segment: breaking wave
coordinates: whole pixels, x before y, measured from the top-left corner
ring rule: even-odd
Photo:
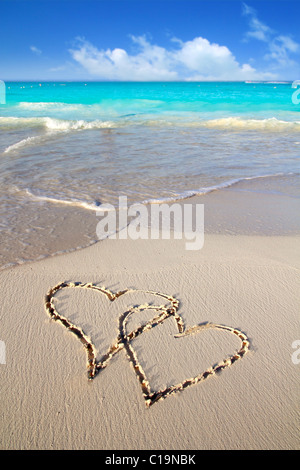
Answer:
[[[274,132],[281,131],[300,131],[300,121],[291,121],[281,120],[274,117],[262,119],[248,119],[240,117],[230,117],[214,119],[198,119],[194,116],[189,115],[181,116],[178,120],[178,116],[173,117],[169,115],[167,117],[162,114],[158,114],[155,119],[149,119],[149,115],[138,115],[132,114],[119,116],[113,120],[103,120],[99,119],[91,120],[86,120],[82,119],[76,120],[63,119],[48,117],[0,117],[0,127],[9,128],[34,128],[39,127],[47,130],[62,131],[99,129],[125,127],[133,125],[154,126],[163,127],[168,126],[183,127],[181,126],[211,128],[227,130],[258,130]]]
[[[14,128],[39,127],[43,127],[49,130],[77,130],[94,129],[109,128],[116,127],[116,123],[111,121],[93,120],[94,121],[76,120],[72,120],[58,119],[47,117],[0,117],[0,127]]]
[[[288,121],[280,120],[274,117],[273,118],[259,119],[243,119],[239,117],[227,117],[229,118],[214,119],[206,121],[203,121],[203,126],[207,127],[216,128],[226,128],[239,129],[268,130],[273,131],[282,130],[289,130],[300,131],[300,121]]]

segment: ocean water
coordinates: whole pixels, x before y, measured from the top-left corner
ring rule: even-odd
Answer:
[[[298,186],[300,143],[300,105],[293,104],[291,83],[152,83],[42,82],[6,83],[6,104],[0,105],[0,153],[1,169],[0,202],[2,251],[0,261],[2,266],[34,259],[61,251],[87,245],[96,241],[96,210],[103,202],[117,205],[119,196],[127,196],[129,204],[135,202],[171,201],[232,186],[242,181],[257,182],[265,181],[265,189],[272,180],[285,195],[298,198]]]

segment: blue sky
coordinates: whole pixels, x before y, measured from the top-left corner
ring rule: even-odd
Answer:
[[[0,80],[11,80],[178,80],[300,80],[300,32],[299,24],[300,2],[296,0],[88,0],[1,0],[0,61]]]

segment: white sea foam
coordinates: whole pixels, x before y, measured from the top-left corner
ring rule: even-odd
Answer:
[[[25,191],[27,195],[34,199],[38,201],[42,201],[56,204],[60,204],[74,206],[78,206],[88,210],[92,210],[94,211],[99,210],[101,206],[100,204],[96,202],[92,203],[89,202],[76,199],[68,199],[70,200],[57,198],[46,196],[33,194],[29,189],[26,189]]]
[[[203,187],[196,190],[191,190],[183,191],[182,193],[168,197],[162,198],[144,200],[141,204],[155,204],[173,202],[195,196],[205,195],[211,192],[231,187],[241,182],[263,178],[292,175],[294,173],[277,173],[273,174],[262,175],[232,179],[219,184],[207,187]],[[25,193],[32,198],[38,201],[43,201],[49,203],[60,204],[72,206],[77,206],[87,210],[98,211],[102,209],[106,211],[113,210],[110,205],[101,204],[96,201],[92,202],[85,201],[73,198],[70,199],[56,198],[50,196],[38,195],[34,194],[29,189],[25,189]]]
[[[5,117],[1,116],[0,119],[0,127],[9,127],[7,128],[14,127],[12,128],[19,127],[17,128],[33,127],[42,126],[43,124],[43,118],[31,117],[32,118],[16,117]]]
[[[19,149],[35,143],[41,140],[42,136],[31,136],[33,137],[28,137],[7,147],[4,151],[3,153],[8,153]]]
[[[201,119],[197,120],[190,118],[182,118],[174,117],[174,120],[170,115],[166,120],[161,116],[156,119],[146,119],[139,121],[134,121],[134,124],[140,124],[152,127],[154,126],[165,127],[171,126],[197,128],[206,128],[228,130],[253,130],[274,132],[281,131],[300,132],[300,121],[290,121],[280,120],[274,117],[262,119],[249,119],[238,117],[230,117],[214,119]]]
[[[67,120],[55,119],[46,117],[44,120],[44,124],[48,129],[55,130],[84,130],[93,129],[110,128],[115,127],[115,123],[111,121],[106,121],[96,120],[92,121],[78,120]]]
[[[73,104],[58,102],[20,102],[19,104],[18,102],[18,107],[23,109],[38,110],[45,110],[49,109],[51,110],[53,109],[57,110],[61,109],[65,110],[66,108],[69,110],[75,110],[84,105]]]
[[[230,180],[224,182],[217,185],[206,187],[201,188],[194,190],[188,190],[176,195],[168,197],[155,199],[149,199],[142,202],[145,204],[152,204],[173,202],[179,200],[186,199],[190,197],[204,195],[209,193],[215,191],[228,188],[233,186],[241,182],[249,180],[253,180],[263,178],[267,178],[279,176],[284,176],[291,175],[294,173],[276,173],[274,174],[260,175],[249,177],[243,177]]]
[[[32,117],[28,118],[20,117],[0,117],[0,126],[15,127],[43,127],[47,129],[54,130],[77,130],[109,128],[116,127],[116,123],[112,121],[107,121],[95,120],[91,121],[79,120],[73,120],[57,119],[49,117]]]
[[[98,119],[89,121],[81,119],[77,120],[60,119],[49,117],[0,117],[0,127],[17,127],[21,128],[28,127],[43,127],[49,130],[65,131],[97,129],[106,128],[112,128],[135,125],[156,126],[162,127],[167,126],[216,128],[228,130],[235,129],[248,130],[285,131],[300,131],[300,121],[287,121],[278,119],[274,117],[263,119],[248,119],[240,117],[230,117],[214,119],[198,120],[190,116],[178,118],[178,116],[168,116],[167,120],[162,115],[158,115],[156,119],[149,119],[145,116],[142,116],[138,119],[130,120],[126,119],[120,120],[100,120]]]
[[[227,118],[214,119],[200,122],[199,125],[210,128],[226,128],[235,129],[272,130],[291,130],[300,131],[300,121],[288,121],[280,120],[274,117],[273,118],[259,119],[243,119],[239,117],[229,117]]]
[[[7,147],[2,153],[8,153],[30,145],[45,141],[49,138],[54,138],[60,133],[71,131],[110,128],[114,127],[114,123],[107,121],[101,121],[99,120],[90,122],[82,120],[73,121],[49,118],[50,117],[40,118],[21,118],[7,117],[9,118],[0,117],[0,126],[2,124],[10,126],[25,127],[36,127],[41,126],[45,127],[48,133],[44,135],[34,136],[30,136],[19,141]]]

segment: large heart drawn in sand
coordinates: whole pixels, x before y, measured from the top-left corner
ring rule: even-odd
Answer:
[[[125,348],[128,358],[131,362],[141,386],[144,399],[148,408],[158,401],[200,382],[231,365],[246,354],[249,348],[249,341],[246,335],[238,329],[223,325],[210,323],[201,324],[186,328],[182,318],[178,312],[179,301],[172,296],[158,292],[135,289],[127,289],[114,293],[107,289],[91,283],[69,282],[63,282],[50,289],[45,298],[45,307],[48,314],[53,320],[58,321],[78,338],[86,350],[87,358],[88,378],[92,381],[101,370],[106,368],[112,358],[121,350]],[[216,329],[231,333],[237,336],[241,342],[241,346],[239,350],[217,364],[212,366],[193,377],[185,379],[181,382],[156,391],[152,390],[148,379],[139,361],[132,341],[146,331],[151,329],[160,324],[172,316],[178,331],[177,338],[199,333],[205,329]],[[161,300],[169,302],[162,305],[155,305],[143,304],[130,307],[119,316],[119,333],[112,345],[98,361],[96,357],[96,348],[92,341],[83,330],[57,311],[54,304],[54,297],[57,292],[66,288],[82,288],[94,290],[104,295],[112,302],[129,292],[136,292],[155,295]],[[150,310],[154,312],[154,317],[128,333],[127,329],[128,321],[133,314],[145,310]]]

